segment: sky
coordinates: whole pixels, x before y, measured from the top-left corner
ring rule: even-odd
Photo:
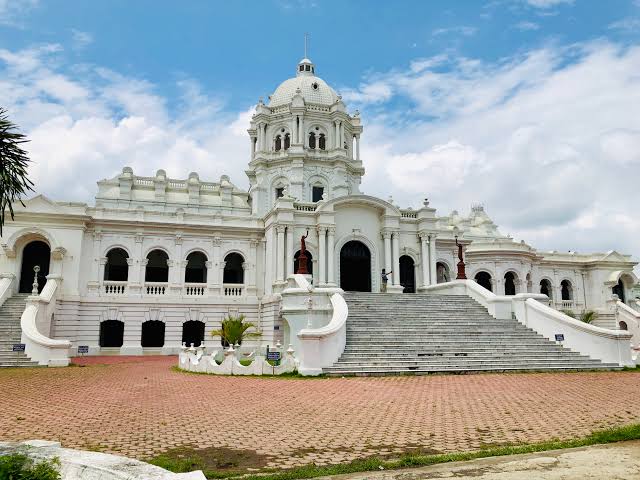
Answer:
[[[244,171],[249,160],[248,125],[257,101],[268,97],[281,82],[295,74],[295,66],[303,55],[303,34],[309,33],[309,57],[316,63],[316,72],[341,94],[350,112],[359,111],[364,123],[361,152],[366,171],[362,186],[363,193],[389,198],[402,207],[418,208],[427,197],[440,216],[455,210],[465,215],[473,204],[482,204],[503,233],[543,250],[601,251],[616,250],[640,257],[640,0],[492,0],[368,1],[362,0],[168,1],[0,0],[0,104],[30,139],[31,173],[38,192],[56,200],[92,202],[99,179],[112,177],[129,165],[138,175],[151,176],[161,167],[176,179],[196,170],[202,179],[215,181],[227,173],[239,188],[249,188]]]

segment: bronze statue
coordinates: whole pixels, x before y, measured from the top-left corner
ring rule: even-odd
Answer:
[[[308,237],[308,229],[306,235],[302,236],[300,241],[301,243],[300,250],[298,258],[298,268],[295,274],[309,274],[307,266],[307,262],[308,260],[306,250],[307,252],[305,239]]]
[[[458,255],[459,261],[457,265],[457,275],[456,279],[467,279],[465,269],[465,264],[463,258],[463,245],[460,243],[458,243],[458,238],[456,234],[455,238],[455,242],[458,249]]]

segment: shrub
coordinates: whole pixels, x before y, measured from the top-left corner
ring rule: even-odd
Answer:
[[[576,314],[571,310],[560,310],[561,312],[570,317],[575,319],[576,318]]]
[[[580,318],[581,321],[588,324],[592,323],[593,321],[597,319],[598,315],[595,311],[591,310],[590,310],[583,312]]]
[[[14,453],[0,457],[0,480],[60,480],[61,478],[58,468],[60,464],[58,459],[35,461],[23,453]]]
[[[230,316],[223,320],[220,329],[214,330],[211,333],[211,337],[220,336],[224,347],[231,345],[242,344],[242,340],[249,338],[256,338],[262,335],[258,332],[249,332],[248,330],[256,327],[254,323],[244,321],[246,316],[242,315],[236,317]]]

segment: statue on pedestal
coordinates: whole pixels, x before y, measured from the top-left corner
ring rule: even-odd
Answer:
[[[306,234],[302,236],[300,241],[301,243],[299,255],[298,260],[298,268],[295,274],[303,274],[308,275],[309,273],[308,269],[307,264],[308,259],[306,251],[306,244],[305,240],[308,236],[308,230]]]

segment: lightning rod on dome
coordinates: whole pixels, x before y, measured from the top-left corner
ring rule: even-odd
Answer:
[[[308,46],[308,33],[305,32],[304,37],[304,58],[308,58],[307,54]]]

